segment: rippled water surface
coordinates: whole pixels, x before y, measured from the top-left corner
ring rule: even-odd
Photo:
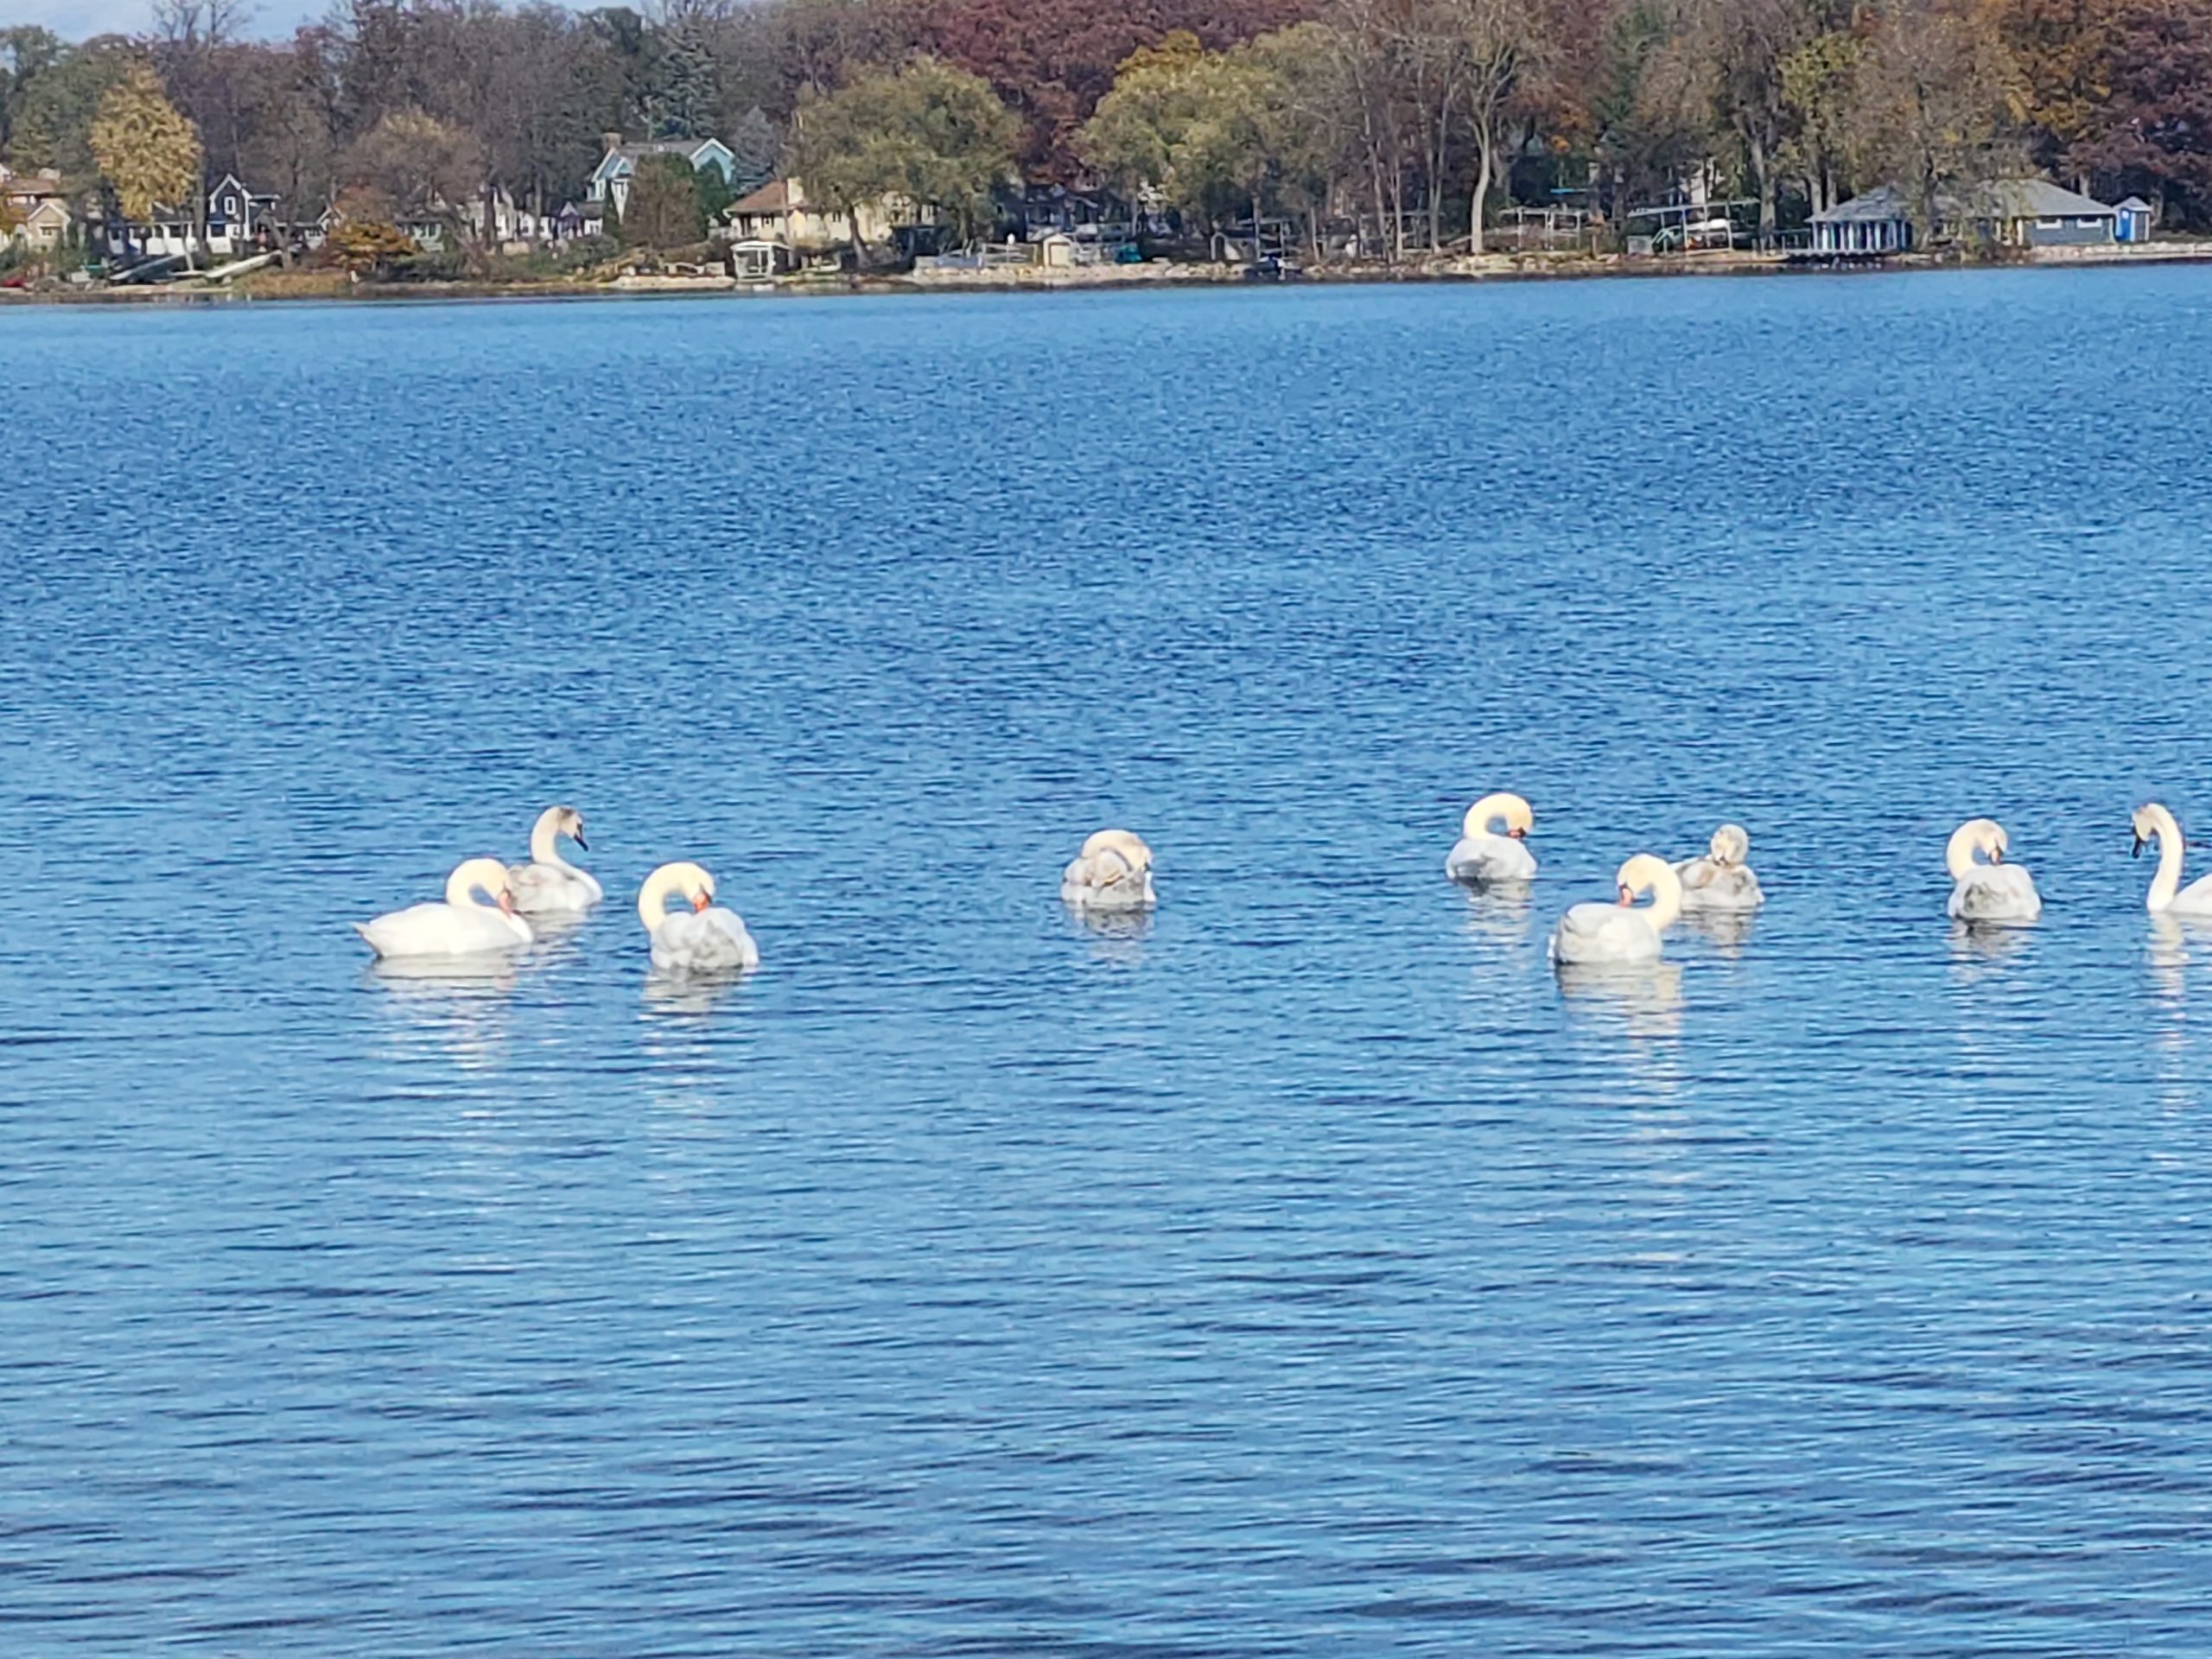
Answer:
[[[2150,926],[2127,816],[2154,792],[2209,834],[2207,275],[2147,271],[969,300],[0,314],[10,520],[0,549],[0,1548],[7,1651],[578,1654],[2205,1654],[2212,1630],[2212,940]],[[463,855],[513,856],[550,800],[582,807],[608,905],[496,977],[379,978],[347,923],[435,893]],[[1657,973],[1562,988],[1543,961],[1548,922],[1640,849],[1687,856],[1724,817],[1747,823],[1770,904],[1743,939],[1677,932]],[[656,985],[629,895],[655,862],[702,861],[760,939],[766,966],[734,989]],[[1955,938],[1944,918],[1943,838],[1971,814],[1998,816],[2049,904],[2032,932]],[[1535,800],[1541,874],[1529,904],[1472,900],[1440,874],[1462,809],[1495,786]],[[1148,925],[1092,930],[1059,908],[1057,872],[1088,830],[1116,820],[1154,842],[1163,904]]]

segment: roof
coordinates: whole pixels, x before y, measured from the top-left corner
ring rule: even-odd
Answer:
[[[1967,187],[1961,192],[1939,194],[1935,203],[1939,217],[1952,219],[1962,218],[2002,218],[2113,217],[2115,209],[2043,179],[2024,178],[1992,181]],[[1885,184],[1812,216],[1815,224],[1864,223],[1910,219],[1912,210],[1897,188]]]
[[[776,179],[732,203],[728,211],[729,214],[775,214],[791,211],[794,206],[793,193],[788,181]]]
[[[2138,195],[2131,195],[2116,205],[2116,208],[2139,212],[2151,211],[2152,205]]]

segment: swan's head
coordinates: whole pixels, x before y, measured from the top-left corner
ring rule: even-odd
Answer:
[[[581,813],[573,807],[563,805],[554,809],[556,834],[569,838],[581,849],[588,851],[588,843],[586,838],[584,823]]]
[[[2161,831],[2159,817],[2164,810],[2158,803],[2146,803],[2133,811],[2132,821],[2133,841],[2133,855],[2139,857],[2146,846],[2159,837]]]
[[[446,887],[446,903],[463,908],[474,906],[474,895],[480,892],[491,898],[502,912],[514,913],[515,899],[509,884],[506,867],[499,858],[481,857],[465,861],[453,870]]]
[[[1534,829],[1533,811],[1527,799],[1510,792],[1497,792],[1481,798],[1469,809],[1463,822],[1463,834],[1470,836],[1491,833],[1491,824],[1503,820],[1506,835],[1516,839],[1524,839]]]
[[[1962,879],[1974,862],[1974,855],[1979,852],[1990,865],[2001,864],[2010,842],[2003,826],[1988,818],[1975,818],[1964,823],[1953,834],[1947,848],[1947,867],[1955,879]]]
[[[1631,905],[1637,898],[1662,887],[1675,879],[1672,866],[1656,855],[1640,854],[1631,857],[1622,865],[1617,874],[1618,903],[1624,906]]]
[[[1109,852],[1118,855],[1133,872],[1149,869],[1153,862],[1153,854],[1147,844],[1134,832],[1120,829],[1108,829],[1096,832],[1086,839],[1080,850],[1080,856],[1088,859]]]
[[[1725,868],[1740,867],[1748,857],[1749,841],[1748,833],[1741,825],[1727,823],[1718,828],[1711,838],[1709,849],[1712,861]]]
[[[648,931],[655,929],[664,913],[664,907],[670,896],[679,896],[687,900],[695,912],[705,910],[716,896],[714,877],[700,865],[686,861],[677,861],[658,867],[646,879],[639,892],[639,912]]]

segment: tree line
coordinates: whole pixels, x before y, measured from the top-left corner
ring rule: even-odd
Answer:
[[[1751,201],[1769,233],[1873,183],[1895,183],[1922,213],[1961,181],[2034,169],[2107,195],[2143,194],[2176,226],[2212,224],[2212,0],[658,0],[652,11],[480,0],[348,0],[281,41],[248,36],[240,0],[156,0],[144,34],[67,41],[38,27],[0,29],[0,156],[19,170],[55,167],[73,188],[116,189],[114,134],[167,131],[149,93],[188,125],[194,166],[281,194],[296,213],[370,184],[400,200],[467,200],[493,184],[542,213],[581,195],[608,135],[721,137],[749,180],[794,168],[832,203],[893,188],[967,236],[989,232],[993,190],[1013,179],[1109,186],[1211,222],[1276,215],[1307,230],[1356,216],[1383,254],[1483,242],[1503,206],[1573,200],[1618,230],[1630,205],[1662,199],[1688,179]],[[106,113],[109,167],[96,139]]]

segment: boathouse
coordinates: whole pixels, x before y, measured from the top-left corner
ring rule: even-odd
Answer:
[[[1933,202],[1935,243],[1979,242],[2004,246],[2031,247],[2108,244],[2120,239],[2120,211],[2043,179],[2023,178],[1992,181],[1938,194]],[[1812,216],[1813,252],[1816,257],[1877,256],[1912,251],[1918,238],[1909,202],[1896,186],[1885,185]]]

